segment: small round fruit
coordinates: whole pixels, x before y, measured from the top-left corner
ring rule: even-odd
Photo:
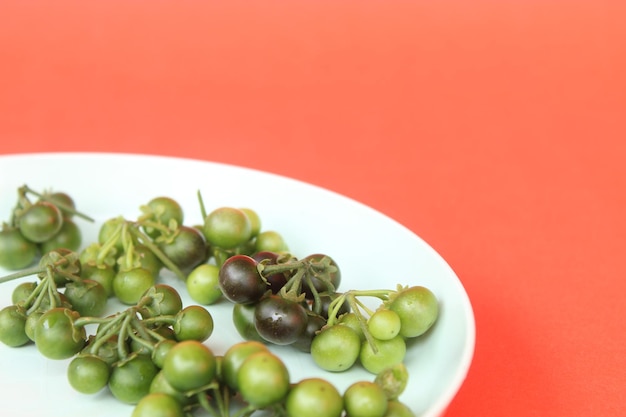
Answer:
[[[211,305],[220,299],[222,295],[222,292],[219,286],[219,272],[220,268],[216,265],[212,264],[201,264],[192,270],[187,277],[186,282],[186,287],[191,298],[196,302],[203,305]]]
[[[67,375],[68,381],[73,388],[77,391],[84,394],[94,394],[106,387],[110,376],[110,368],[107,362],[96,355],[88,354],[80,354],[73,358],[69,364],[67,371]]]
[[[36,259],[38,251],[37,245],[23,236],[19,229],[10,227],[5,227],[0,230],[0,267],[10,270],[17,270],[22,269],[32,264]]]
[[[15,305],[10,305],[0,309],[0,342],[1,342],[8,346],[15,347],[24,345],[30,341],[25,329],[27,318],[25,310]]]
[[[388,340],[398,335],[401,329],[401,321],[399,315],[393,310],[383,308],[374,312],[369,318],[367,322],[367,327],[371,335],[375,338],[381,340]]]
[[[217,365],[216,359],[212,351],[205,345],[199,341],[190,340],[181,342],[171,348],[164,359],[162,371],[165,377],[172,387],[179,391],[184,392],[198,389],[210,383],[216,375]]]
[[[340,324],[336,324],[331,326],[323,328],[321,332],[315,336],[311,344],[311,355],[315,363],[321,368],[328,371],[337,372],[345,371],[353,366],[359,356],[361,343],[359,335],[351,328]]]
[[[116,364],[112,369],[108,384],[109,389],[115,398],[120,401],[127,404],[136,404],[144,397],[149,394],[152,381],[158,373],[159,370],[148,355],[138,355],[126,361]]]
[[[288,370],[282,361],[268,350],[256,352],[244,360],[239,369],[237,380],[239,391],[243,399],[252,406],[262,408],[278,403],[284,400],[290,388],[290,379]]]
[[[255,313],[255,327],[259,335],[269,342],[280,345],[286,345],[294,343],[306,328],[307,324],[307,314],[305,309],[298,303],[278,295],[270,295],[263,298],[256,304]]]
[[[73,251],[78,251],[82,242],[82,232],[78,225],[72,219],[65,219],[59,232],[49,239],[41,243],[41,252],[46,253],[56,249],[63,248],[69,249]]]
[[[282,235],[276,231],[270,230],[261,232],[256,236],[255,243],[255,252],[261,252],[265,251],[270,252],[276,252],[278,253],[287,251],[288,247]]]
[[[203,307],[198,305],[189,305],[176,314],[175,318],[176,318],[173,328],[175,335],[175,337],[178,341],[193,340],[201,342],[207,340],[214,330],[214,323],[213,318],[209,311]]]
[[[69,219],[73,217],[76,206],[74,201],[72,197],[68,194],[64,192],[53,192],[46,196],[46,200],[52,203],[61,209],[64,219]]]
[[[262,343],[266,343],[266,340],[261,337],[256,329],[254,320],[256,305],[254,304],[247,304],[235,303],[232,310],[232,320],[237,331],[242,338],[247,341],[257,341]]]
[[[86,332],[84,327],[78,327],[74,325],[75,320],[80,317],[78,313],[67,308],[58,307],[46,311],[39,319],[36,323],[34,331],[34,338],[38,351],[44,356],[48,358],[57,360],[70,358],[79,352],[84,346],[86,342]]]
[[[292,387],[286,399],[285,406],[288,416],[309,417],[337,417],[341,416],[343,409],[343,398],[334,385],[322,378],[308,378],[300,381]]]
[[[54,204],[44,201],[40,201],[25,209],[19,216],[17,220],[18,227],[25,238],[33,242],[40,243],[44,242],[50,239],[59,232],[63,224],[63,216],[61,210]]]
[[[244,212],[248,218],[250,222],[251,228],[251,234],[250,232],[251,237],[257,236],[261,230],[261,221],[260,217],[256,211],[250,208],[240,208],[240,210]]]
[[[153,274],[148,270],[142,267],[122,270],[117,273],[113,280],[113,291],[116,297],[123,303],[128,305],[132,305],[136,304],[149,288],[153,286],[156,280]]]
[[[383,390],[378,385],[373,382],[367,381],[358,381],[349,386],[344,393],[344,406],[346,411],[349,416],[369,417],[384,417],[388,406],[388,400]]]
[[[415,417],[415,415],[411,409],[407,405],[403,403],[398,400],[389,400],[387,410],[384,417]]]
[[[248,215],[240,209],[231,207],[220,207],[208,214],[205,219],[202,230],[206,239],[212,247],[216,247],[224,249],[232,249],[245,243],[252,237],[252,226]]]
[[[222,265],[219,272],[219,286],[225,298],[234,303],[239,303],[243,304],[257,302],[269,288],[267,284],[263,280],[257,268],[257,262],[250,256],[240,254],[229,257]]]
[[[361,363],[366,370],[373,374],[377,374],[385,369],[402,362],[406,354],[406,341],[399,335],[389,340],[382,340],[374,339],[373,343],[376,348],[376,353],[367,340],[362,343],[359,358]]]
[[[231,389],[236,391],[238,389],[237,376],[242,363],[251,355],[258,352],[268,350],[267,346],[260,342],[256,341],[244,341],[231,346],[224,354],[221,368],[222,376],[225,382]]]
[[[137,403],[130,417],[184,417],[185,413],[182,404],[174,397],[165,393],[149,393]]]
[[[439,313],[439,306],[437,298],[431,290],[422,286],[414,286],[402,290],[392,299],[387,308],[397,313],[401,321],[400,335],[406,338],[416,337],[425,333],[435,322]]]

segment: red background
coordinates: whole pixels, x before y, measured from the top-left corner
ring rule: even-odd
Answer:
[[[0,2],[0,154],[51,151],[110,151],[180,156],[230,163],[278,173],[326,187],[361,201],[398,220],[429,242],[455,269],[471,297],[477,321],[477,352],[466,381],[446,416],[618,416],[626,411],[626,330],[624,323],[626,208],[626,2],[593,0],[289,1],[30,1]]]

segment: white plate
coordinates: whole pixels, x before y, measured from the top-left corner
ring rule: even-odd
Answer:
[[[397,222],[362,204],[327,190],[295,180],[250,169],[196,160],[141,155],[86,153],[55,153],[0,156],[0,221],[6,221],[15,203],[18,187],[25,184],[36,190],[64,191],[73,196],[78,208],[96,219],[95,224],[80,220],[85,242],[92,242],[102,221],[120,215],[133,220],[140,214],[139,207],[154,197],[164,195],[175,198],[185,209],[185,224],[202,222],[196,191],[201,190],[208,211],[219,206],[251,207],[257,211],[263,222],[263,230],[277,230],[284,236],[292,252],[298,257],[322,251],[336,260],[342,271],[341,289],[394,289],[397,284],[426,286],[435,293],[441,304],[440,318],[432,330],[409,347],[405,362],[410,372],[409,385],[400,399],[410,406],[417,416],[432,417],[443,413],[465,379],[474,352],[475,326],[471,304],[461,283],[449,265],[423,240]],[[0,343],[0,408],[3,415],[19,416],[34,415],[77,417],[87,415],[94,417],[130,416],[133,407],[119,403],[105,390],[93,396],[76,393],[66,381],[67,361],[46,360],[33,345],[12,349]],[[286,363],[293,381],[317,375],[332,381],[341,392],[353,381],[374,378],[358,366],[345,373],[329,373],[317,368],[308,355],[287,347],[272,347]],[[215,331],[206,343],[219,355],[240,339],[231,321],[231,305],[226,302],[207,307],[215,319]],[[15,285],[33,277],[0,284],[0,308],[10,304],[11,293]],[[162,280],[179,288],[186,305],[193,304],[180,283],[166,275]]]

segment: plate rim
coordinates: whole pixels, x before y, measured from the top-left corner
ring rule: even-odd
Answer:
[[[476,319],[473,306],[466,288],[461,279],[449,262],[424,239],[418,234],[390,216],[358,200],[325,187],[286,175],[247,166],[207,159],[176,155],[167,155],[156,153],[137,152],[95,151],[39,151],[35,152],[15,152],[0,154],[0,166],[3,160],[14,159],[43,158],[74,158],[85,156],[96,158],[116,158],[166,160],[173,162],[189,162],[219,166],[251,173],[258,173],[301,184],[329,193],[357,204],[384,217],[411,234],[418,239],[449,268],[455,278],[454,282],[461,292],[466,329],[465,344],[459,361],[459,365],[453,377],[453,383],[447,386],[421,417],[429,417],[442,416],[452,402],[467,379],[474,358],[476,347]]]

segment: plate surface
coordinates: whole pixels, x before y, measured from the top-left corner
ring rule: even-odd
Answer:
[[[78,219],[85,244],[95,240],[99,226],[105,220],[120,215],[132,220],[140,214],[139,207],[154,197],[164,195],[176,199],[185,210],[185,224],[197,224],[202,221],[196,192],[201,190],[207,211],[222,206],[251,207],[261,216],[263,230],[276,230],[283,235],[294,255],[301,257],[320,251],[335,258],[342,271],[341,289],[394,289],[397,284],[426,286],[434,292],[441,304],[440,318],[429,333],[409,345],[405,362],[409,370],[409,385],[401,398],[418,416],[431,417],[441,415],[465,379],[474,352],[475,326],[471,304],[461,282],[447,263],[424,241],[406,228],[382,214],[360,203],[322,188],[277,175],[229,165],[186,159],[154,156],[92,153],[54,153],[0,156],[0,221],[7,221],[16,200],[18,187],[25,184],[36,190],[65,191],[73,197],[79,210],[97,219],[94,224]],[[75,392],[66,381],[67,361],[48,360],[38,353],[33,345],[12,349],[0,343],[0,408],[5,416],[39,415],[71,417],[130,416],[133,407],[119,403],[106,390],[90,396]],[[329,373],[317,368],[309,356],[292,348],[270,346],[287,364],[293,382],[314,375],[331,380],[342,393],[353,381],[374,378],[358,366],[345,373]],[[217,354],[221,354],[231,345],[241,340],[232,323],[231,306],[227,301],[206,307],[214,317],[215,331],[206,343]],[[9,305],[13,288],[30,277],[0,285],[0,308]],[[166,273],[161,280],[179,289],[185,305],[193,304],[182,284]],[[123,309],[121,305],[110,305],[111,312]],[[382,241],[387,243],[382,247],[372,244]],[[9,273],[0,269],[0,276]]]

